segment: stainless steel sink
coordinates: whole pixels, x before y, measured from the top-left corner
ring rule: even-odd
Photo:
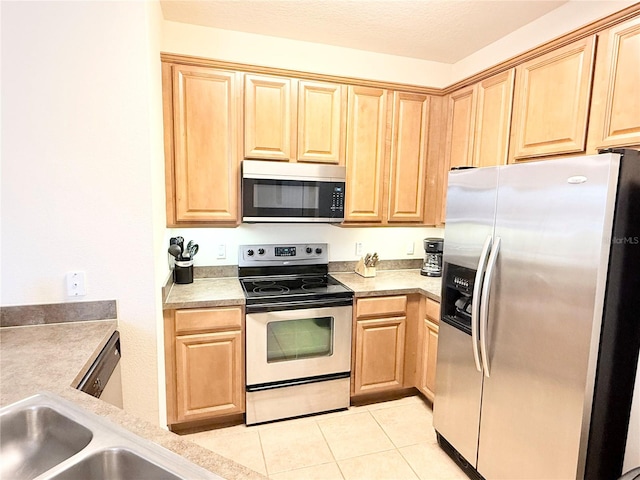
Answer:
[[[194,464],[174,453],[129,431],[52,394],[45,393],[36,395],[0,409],[0,478],[15,480],[128,480],[192,480],[221,480],[221,477]]]
[[[34,478],[77,453],[88,445],[94,435],[90,430],[62,415],[55,410],[47,406],[33,406],[15,411],[10,411],[0,417],[0,478],[22,480]]]
[[[132,452],[122,448],[110,448],[93,454],[51,478],[57,480],[81,480],[85,479],[98,480],[122,480],[126,479],[155,480],[180,480],[180,477]]]

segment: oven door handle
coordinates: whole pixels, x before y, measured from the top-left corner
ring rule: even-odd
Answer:
[[[259,313],[277,311],[302,309],[347,306],[352,306],[354,300],[350,297],[348,298],[332,298],[301,301],[290,301],[278,302],[255,305],[246,305],[245,308],[246,313]]]

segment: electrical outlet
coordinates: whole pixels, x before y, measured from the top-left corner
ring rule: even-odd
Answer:
[[[356,242],[355,248],[355,252],[356,256],[362,256],[363,254],[363,246],[362,242]]]
[[[414,242],[408,242],[406,245],[406,254],[409,255],[413,255],[414,253]]]
[[[67,291],[67,295],[71,297],[76,296],[82,296],[86,295],[85,272],[70,272],[66,274]]]
[[[218,244],[217,251],[217,258],[220,259],[225,259],[226,257],[226,245],[224,244]]]

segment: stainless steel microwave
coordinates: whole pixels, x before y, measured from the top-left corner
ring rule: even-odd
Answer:
[[[242,210],[243,222],[307,222],[330,223],[342,222],[344,218],[345,183],[346,168],[341,166],[317,164],[283,163],[268,161],[243,160],[242,165]]]

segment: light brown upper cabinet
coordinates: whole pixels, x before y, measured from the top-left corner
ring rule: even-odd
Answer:
[[[586,138],[591,92],[595,36],[590,36],[526,62],[516,67],[516,76],[513,120],[510,149],[510,161],[523,160],[550,155],[586,152]]]
[[[346,111],[346,86],[332,83],[307,81],[291,78],[251,75],[245,74],[245,93],[244,105],[245,119],[245,158],[317,163],[344,164]]]
[[[279,160],[289,161],[295,149],[295,135],[292,135],[292,125],[296,125],[295,116],[295,110],[292,106],[292,84],[296,82],[287,78],[250,75],[246,74],[245,79],[244,90],[244,131],[245,135],[244,158]]]
[[[589,135],[589,153],[594,153],[600,148],[623,146],[640,146],[640,18],[636,18],[620,24],[599,34],[595,76],[593,92],[591,120]]]
[[[163,64],[163,91],[167,201],[167,226],[208,223],[237,224],[239,218],[238,209],[239,183],[239,141],[238,132],[240,128],[238,105],[238,73],[201,67]]]
[[[426,165],[426,141],[428,132],[429,114],[429,97],[425,95],[414,94],[394,91],[392,135],[390,163],[388,222],[424,222],[424,209]]]
[[[446,215],[446,196],[448,181],[448,172],[451,168],[463,166],[471,166],[473,161],[473,144],[475,124],[477,95],[478,85],[473,85],[461,89],[449,95],[447,113],[447,128],[445,150],[443,185],[443,196],[441,218],[444,222]]]
[[[507,163],[509,138],[511,119],[515,73],[513,68],[478,83],[475,128],[473,143],[473,158],[472,165],[478,167],[503,165]]]
[[[387,91],[383,89],[357,86],[349,86],[348,93],[348,104],[346,178],[345,221],[356,221],[381,222],[383,218],[383,185],[387,108]]]
[[[448,169],[461,166],[471,166],[473,159],[473,146],[477,97],[477,85],[472,85],[452,93],[449,98],[445,161]]]
[[[342,85],[320,82],[305,81],[301,80],[298,87],[298,116],[297,135],[298,139],[297,152],[297,161],[302,162],[327,163],[344,165],[346,129],[346,86]]]
[[[424,221],[425,195],[430,96],[398,91],[390,92],[383,89],[351,86],[349,90],[349,99],[347,133],[347,182],[345,223],[355,222],[379,225],[403,223],[419,223]]]

